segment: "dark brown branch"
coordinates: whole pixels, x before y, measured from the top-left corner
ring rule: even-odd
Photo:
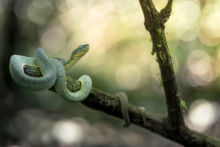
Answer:
[[[168,110],[168,119],[169,125],[173,126],[173,129],[177,131],[181,130],[181,128],[185,126],[184,123],[183,116],[180,105],[180,100],[177,87],[175,76],[173,68],[173,64],[171,58],[164,31],[164,19],[158,12],[152,11],[148,11],[148,8],[154,6],[148,6],[153,4],[150,3],[151,0],[139,0],[145,17],[145,27],[150,33],[152,39],[153,47],[153,53],[156,53],[157,61],[159,65],[163,82],[163,85],[166,97],[166,101]],[[172,4],[172,0],[170,0],[164,10],[165,11],[170,8]]]
[[[153,25],[156,24],[153,22],[158,20],[155,20],[159,18],[155,17],[155,16],[159,15],[159,14],[153,4],[152,0],[140,0],[140,5],[141,3],[142,10],[144,14],[145,20],[145,28],[150,32],[156,27],[157,29],[157,27]],[[154,50],[153,51],[154,53]]]
[[[160,12],[160,17],[162,18],[162,22],[165,23],[169,18],[172,10],[172,6],[173,0],[168,0],[168,2],[166,6],[166,7],[163,8]]]
[[[195,147],[200,146],[215,147],[220,146],[220,142],[217,140],[213,138],[202,135],[196,132],[192,131],[185,127],[181,128],[181,130],[177,132],[171,126],[166,123],[168,123],[165,117],[152,114],[147,112],[146,111],[142,117],[143,113],[138,108],[130,104],[129,105],[129,114],[131,123],[152,131],[178,143],[188,146],[192,146]],[[115,96],[102,91],[95,88],[92,88],[92,90],[90,94],[87,99],[85,99],[82,103],[87,106],[93,109],[104,112],[110,115],[123,119],[121,113],[120,103],[119,99]],[[34,67],[30,66],[25,66],[24,70],[26,74],[37,77],[41,76],[40,70]],[[72,91],[76,91],[80,89],[80,82],[76,81],[69,77],[68,79],[67,77],[68,88]],[[50,90],[55,91],[52,87]],[[142,118],[145,117],[145,119]],[[145,123],[143,122],[146,121]]]
[[[130,104],[129,105],[129,114],[131,123],[135,124],[139,126],[150,130],[163,136],[186,146],[201,147],[201,146],[208,147],[216,147],[220,146],[220,141],[215,139],[198,133],[194,131],[188,129],[185,125],[183,119],[183,115],[180,106],[180,101],[179,97],[171,58],[167,44],[164,32],[164,22],[162,16],[155,9],[151,0],[140,0],[141,5],[145,16],[145,25],[146,29],[150,32],[152,38],[153,46],[153,50],[156,54],[157,60],[160,67],[166,98],[167,105],[168,109],[168,118],[148,113],[143,113],[136,107]],[[97,110],[102,111],[108,114],[122,119],[120,102],[118,98],[115,96],[102,91],[95,88],[92,88],[90,95],[82,103],[89,107]],[[68,87],[71,91],[75,91],[79,90],[80,86],[79,82],[71,78],[67,78]],[[34,67],[26,66],[25,69],[25,73],[31,76],[41,76],[40,71]],[[52,87],[51,90],[55,91]]]
[[[167,130],[158,133],[170,139],[180,143],[186,146],[193,146],[193,147],[197,146],[201,147],[202,146],[220,146],[219,140],[214,140],[208,137],[188,129],[185,125],[183,118],[183,115],[181,110],[179,94],[178,93],[177,85],[173,68],[173,64],[171,58],[164,31],[164,24],[168,19],[170,15],[171,11],[172,3],[173,0],[169,0],[165,8],[159,13],[148,9],[150,7],[154,7],[150,0],[139,0],[145,17],[145,27],[149,32],[151,36],[153,45],[153,49],[152,54],[156,53],[157,61],[159,65],[163,82],[164,91],[165,91],[167,107],[168,111],[168,126],[164,126],[165,124],[161,124],[165,127],[160,127],[161,131],[163,129]],[[162,133],[167,132],[164,134]]]

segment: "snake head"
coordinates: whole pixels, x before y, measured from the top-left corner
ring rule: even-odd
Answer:
[[[89,48],[89,44],[83,44],[85,45],[81,45],[75,49],[72,53],[71,58],[73,57],[77,57],[80,58],[88,52]]]
[[[81,58],[82,57],[88,52],[89,48],[89,44],[83,44],[85,45],[81,45],[74,50],[71,55],[70,59],[66,62],[64,64],[64,68],[67,69],[68,69],[79,61]]]
[[[83,50],[87,50],[87,52],[89,48],[89,44],[83,44],[85,45],[81,45],[77,48],[79,48]]]

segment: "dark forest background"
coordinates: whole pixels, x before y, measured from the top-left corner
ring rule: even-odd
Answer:
[[[43,47],[48,55],[68,59],[73,49],[82,44],[90,43],[90,52],[67,73],[76,79],[83,74],[87,74],[92,77],[94,86],[109,93],[114,93],[118,91],[124,91],[128,94],[130,103],[139,106],[145,106],[147,111],[166,115],[166,109],[164,93],[161,84],[159,69],[154,57],[151,53],[152,46],[150,37],[143,24],[144,20],[138,1],[130,0],[56,0],[0,0],[0,97],[0,146],[18,146],[25,147],[40,146],[44,147],[53,146],[61,147],[78,146],[147,146],[153,147],[160,146],[181,146],[150,132],[133,125],[126,129],[122,127],[123,121],[100,112],[90,109],[79,103],[68,103],[51,91],[32,92],[19,87],[13,82],[9,73],[9,61],[11,55],[16,54],[27,56],[33,56],[38,47]],[[220,137],[220,127],[219,123],[220,109],[219,103],[220,99],[220,25],[220,0],[175,0],[172,14],[166,25],[166,33],[173,60],[181,97],[186,103],[188,107],[184,115],[187,126],[205,134]],[[162,8],[167,2],[160,0],[154,0],[158,9]]]

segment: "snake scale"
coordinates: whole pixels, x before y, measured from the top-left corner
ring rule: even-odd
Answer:
[[[71,67],[80,60],[81,57],[85,55],[88,51],[89,50],[89,46],[90,45],[86,44],[85,45],[81,45],[73,51],[70,59],[66,62],[62,63],[62,61],[61,61],[56,58],[49,57],[47,56],[42,48],[38,48],[36,53],[34,57],[28,57],[24,56],[16,55],[11,56],[10,60],[9,69],[13,80],[20,86],[24,88],[26,88],[30,90],[45,90],[50,88],[54,86],[57,93],[61,96],[69,100],[74,101],[82,101],[87,98],[91,90],[92,86],[92,82],[91,78],[87,75],[83,75],[78,79],[81,83],[81,87],[79,91],[73,92],[69,91],[67,87],[66,76],[66,72],[64,71],[68,69]],[[26,65],[39,67],[40,70],[43,76],[41,77],[34,77],[27,75],[24,71],[24,66]]]
[[[13,80],[20,86],[27,89],[32,90],[44,90],[49,89],[54,86],[57,93],[61,96],[69,100],[74,101],[82,101],[87,98],[91,90],[92,86],[92,82],[91,78],[87,75],[83,75],[78,79],[81,83],[81,87],[79,91],[73,92],[69,91],[67,87],[66,74],[65,70],[67,70],[75,64],[87,53],[89,49],[89,44],[84,44],[86,45],[81,45],[72,52],[70,59],[66,62],[61,59],[54,57],[48,57],[42,48],[38,48],[36,53],[33,58],[19,55],[15,55],[11,56],[10,60],[9,69]],[[128,110],[128,100],[127,95],[123,92],[119,92],[115,94],[120,100],[122,116],[125,121],[124,127],[128,127],[130,123],[129,119]],[[34,66],[39,68],[43,77],[35,77],[27,75],[24,71],[24,65]]]

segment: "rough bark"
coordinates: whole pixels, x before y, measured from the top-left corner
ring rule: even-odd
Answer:
[[[176,130],[171,126],[169,124],[165,116],[161,116],[147,112],[146,111],[142,117],[142,113],[139,108],[134,106],[131,104],[129,104],[129,115],[131,123],[152,131],[169,139],[186,146],[201,147],[216,147],[220,146],[220,141],[214,138],[203,135],[191,130],[184,126],[181,126],[180,130]],[[123,119],[121,111],[121,108],[119,99],[114,95],[105,92],[93,87],[87,99],[85,99],[82,103],[90,108],[107,113],[107,114]],[[67,83],[68,89],[74,92],[80,89],[80,82],[69,77],[67,79]],[[42,76],[39,69],[32,66],[25,66],[24,69],[25,73],[31,76],[33,76],[37,77]],[[51,90],[55,92],[55,89],[53,87],[49,90]],[[145,119],[144,121],[143,116]]]
[[[196,132],[187,128],[184,122],[180,104],[180,100],[178,92],[176,80],[173,68],[173,64],[171,58],[164,31],[164,24],[168,19],[170,15],[171,11],[172,4],[172,0],[168,0],[167,5],[159,13],[155,8],[152,0],[139,0],[144,14],[145,20],[145,27],[147,31],[149,31],[151,36],[153,45],[153,49],[152,54],[156,53],[157,61],[159,65],[165,93],[167,106],[168,116],[166,117],[153,114],[146,112],[143,114],[140,109],[130,104],[129,105],[129,114],[131,123],[152,131],[165,137],[171,140],[186,146],[201,147],[220,147],[220,141],[216,139]],[[93,87],[91,92],[87,99],[81,102],[91,108],[100,111],[102,111],[108,114],[122,119],[120,101],[116,96],[109,94],[103,91],[97,89]],[[37,77],[42,76],[39,69],[35,67],[31,66],[25,66],[24,70],[26,74]],[[70,90],[74,92],[80,89],[80,82],[68,77],[67,80],[67,85]],[[53,87],[49,90],[56,92]]]
[[[180,98],[178,92],[176,80],[173,68],[173,65],[171,57],[167,43],[164,30],[164,24],[167,20],[169,17],[171,12],[172,0],[169,0],[166,7],[162,9],[160,13],[156,10],[151,0],[140,0],[140,2],[145,18],[145,26],[146,30],[150,33],[152,40],[153,45],[152,54],[156,53],[157,61],[159,65],[165,93],[167,106],[168,115],[168,119],[169,125],[170,125],[177,131],[181,129],[181,127],[184,127],[183,115],[181,109],[180,102]]]

